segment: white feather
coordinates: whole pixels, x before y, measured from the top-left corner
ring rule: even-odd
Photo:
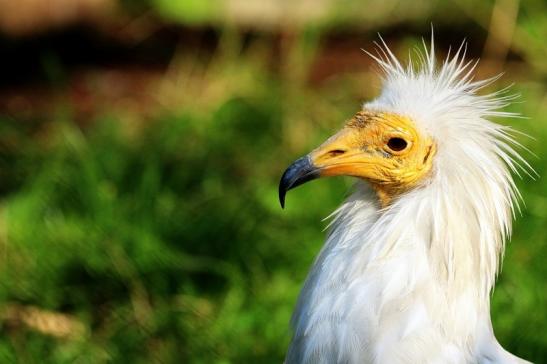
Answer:
[[[489,117],[510,117],[516,115],[500,110],[514,98],[505,91],[479,96],[477,92],[498,78],[476,81],[472,77],[477,62],[465,62],[465,42],[437,68],[432,40],[430,51],[418,52],[418,66],[411,60],[405,69],[381,39],[377,56],[371,55],[385,73],[382,94],[363,108],[398,113],[412,118],[420,130],[433,138],[438,146],[431,175],[418,187],[395,200],[388,208],[380,209],[375,195],[365,183],[359,183],[356,192],[335,212],[329,235],[306,281],[293,316],[294,336],[286,358],[286,363],[509,363],[524,362],[503,350],[494,337],[489,313],[491,293],[500,264],[505,242],[511,232],[511,221],[520,196],[509,171],[534,173],[529,165],[513,148],[515,144],[509,128],[489,121]]]

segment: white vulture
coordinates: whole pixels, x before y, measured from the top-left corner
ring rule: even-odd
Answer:
[[[406,64],[400,63],[382,40],[376,55],[370,53],[383,72],[383,88],[378,98],[365,104],[341,130],[317,148],[288,167],[280,180],[279,195],[282,207],[288,190],[317,177],[344,175],[358,178],[356,190],[333,214],[329,235],[306,280],[292,317],[294,333],[286,358],[286,364],[319,363],[527,363],[502,348],[494,335],[490,317],[490,298],[520,196],[510,172],[533,171],[530,166],[515,150],[517,143],[510,128],[489,121],[493,117],[509,117],[515,115],[501,110],[514,98],[505,90],[480,96],[477,92],[497,79],[475,80],[473,75],[477,62],[465,61],[465,43],[452,55],[437,65],[433,42]]]

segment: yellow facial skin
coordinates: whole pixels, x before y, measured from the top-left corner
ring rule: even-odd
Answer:
[[[406,191],[417,184],[431,170],[433,157],[435,153],[435,145],[432,139],[425,135],[418,133],[411,119],[397,114],[378,112],[364,110],[357,113],[345,126],[342,130],[309,154],[311,161],[319,170],[320,176],[329,176],[344,175],[362,178],[370,182],[377,193],[382,206],[386,207],[397,195]]]

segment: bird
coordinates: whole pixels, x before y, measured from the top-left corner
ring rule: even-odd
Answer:
[[[485,79],[476,79],[477,60],[467,60],[467,41],[437,60],[433,33],[429,42],[424,41],[409,54],[408,61],[400,61],[382,38],[375,43],[374,51],[366,51],[378,67],[382,87],[378,97],[368,102],[332,136],[308,154],[298,159],[285,170],[279,184],[279,199],[283,208],[287,191],[314,179],[330,176],[350,176],[356,179],[355,191],[330,215],[329,233],[305,281],[291,319],[293,334],[285,359],[286,364],[326,363],[529,363],[505,350],[494,336],[490,313],[490,299],[500,267],[506,242],[510,239],[513,219],[521,208],[523,199],[515,184],[513,175],[534,174],[533,168],[521,154],[526,148],[517,140],[518,130],[495,122],[495,118],[520,117],[505,108],[519,96],[511,93],[510,86],[485,94],[484,89],[499,79],[500,75]]]

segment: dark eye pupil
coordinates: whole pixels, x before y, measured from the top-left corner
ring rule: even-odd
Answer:
[[[395,137],[390,139],[389,139],[387,144],[390,149],[394,151],[400,151],[404,150],[407,146],[407,142],[403,139],[401,138]]]

